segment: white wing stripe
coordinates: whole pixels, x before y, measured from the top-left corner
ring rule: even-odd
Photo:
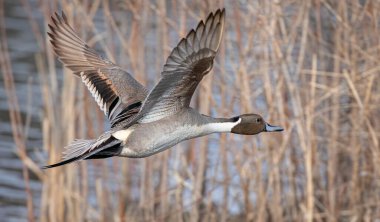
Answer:
[[[107,115],[107,112],[106,105],[103,100],[103,99],[93,83],[85,76],[83,72],[80,73],[80,74],[82,81],[88,88],[93,97],[99,106],[102,111]]]

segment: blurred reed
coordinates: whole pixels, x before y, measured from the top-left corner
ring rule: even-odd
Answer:
[[[49,155],[48,164],[60,160],[63,147],[75,138],[95,138],[105,129],[105,118],[83,85],[66,68],[62,72],[47,40],[47,24],[55,11],[64,11],[72,25],[84,40],[133,74],[135,78],[150,87],[154,84],[169,52],[183,36],[211,11],[224,6],[227,12],[227,25],[222,47],[213,70],[202,82],[193,101],[193,106],[203,113],[218,116],[231,116],[247,112],[262,113],[269,122],[286,127],[284,132],[255,136],[215,135],[189,141],[157,155],[140,160],[119,158],[86,161],[41,172],[24,152],[24,139],[18,127],[22,125],[17,116],[17,99],[12,88],[12,71],[7,57],[6,38],[2,29],[1,66],[9,103],[16,106],[10,112],[14,129],[14,138],[24,164],[24,180],[28,184],[28,169],[39,176],[43,186],[41,203],[28,198],[29,220],[33,220],[33,205],[40,205],[36,219],[43,221],[352,221],[373,221],[380,218],[380,149],[379,145],[380,131],[379,19],[380,3],[376,1],[328,1],[324,0],[292,1],[243,1],[207,2],[199,0],[191,1],[71,1],[40,1],[39,11],[31,12],[28,1],[21,1],[33,27],[35,40],[42,50],[35,57],[44,103],[41,125],[43,133],[43,148]],[[41,13],[46,19],[41,29],[35,20],[33,13]]]

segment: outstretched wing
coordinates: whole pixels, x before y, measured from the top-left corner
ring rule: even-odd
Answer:
[[[177,46],[173,49],[164,66],[161,79],[149,94],[144,102],[137,118],[139,118],[137,121],[142,123],[155,121],[178,112],[178,110],[189,106],[193,94],[200,81],[213,67],[213,62],[220,45],[224,28],[225,12],[224,10],[218,10],[214,13],[210,13],[205,22],[201,21],[195,30],[191,30],[186,37],[181,40]]]
[[[100,108],[111,121],[112,125],[125,117],[130,117],[138,112],[142,101],[146,98],[147,90],[127,72],[111,62],[101,57],[96,51],[92,49],[82,40],[78,36],[73,29],[68,23],[67,19],[63,11],[61,17],[56,13],[54,18],[52,15],[52,22],[49,26],[51,32],[49,33],[50,41],[53,46],[54,51],[65,66],[72,70],[74,74],[80,77],[98,104]],[[133,112],[129,109],[133,107]],[[127,113],[130,115],[125,115]]]

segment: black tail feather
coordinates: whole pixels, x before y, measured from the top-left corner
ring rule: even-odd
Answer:
[[[121,142],[117,140],[117,142],[110,144],[111,146],[106,149],[100,151],[92,155],[85,158],[86,159],[99,159],[108,158],[114,156],[116,156],[120,154],[122,150]]]
[[[51,165],[42,166],[41,169],[47,169],[56,167],[64,165],[75,161],[83,159],[79,156],[77,157],[75,157],[68,159],[62,161]]]
[[[120,154],[121,150],[122,150],[121,141],[111,136],[111,137],[102,142],[98,147],[92,148],[91,147],[87,147],[88,151],[86,152],[78,153],[79,155],[75,156],[71,155],[75,153],[75,152],[70,153],[71,157],[65,159],[60,162],[50,165],[47,165],[40,168],[45,169],[47,169],[56,167],[71,163],[77,161],[85,159],[95,159],[106,158],[114,156]],[[76,141],[73,143],[77,143]]]

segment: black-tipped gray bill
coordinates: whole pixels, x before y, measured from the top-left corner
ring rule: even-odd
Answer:
[[[271,124],[266,123],[265,126],[265,130],[266,132],[270,132],[283,131],[284,129],[282,127],[270,125]]]

